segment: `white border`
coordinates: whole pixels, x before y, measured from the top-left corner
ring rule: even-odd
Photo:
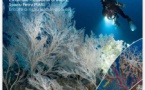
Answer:
[[[0,90],[2,90],[2,76],[3,78],[2,73],[2,67],[3,69],[2,64],[2,29],[3,31],[2,26],[2,13],[3,9],[2,4],[2,0],[0,0],[0,12],[1,10],[0,15]],[[143,89],[145,89],[144,81],[145,79],[144,80],[145,76],[145,64],[144,60],[145,56],[145,52],[144,54],[145,50],[144,47],[143,48]],[[145,37],[145,35],[143,35],[145,31],[144,30],[145,30],[144,26],[145,28],[144,24],[145,18],[143,17],[143,25],[142,23],[143,28],[143,34],[142,32],[143,38],[143,46],[145,45],[144,39]],[[143,4],[143,16],[145,15],[145,0],[142,0]]]
[[[143,89],[145,89],[144,81],[145,79],[144,80],[145,76],[145,60],[144,62],[145,58],[144,60],[145,56],[145,52],[144,54],[145,50],[144,46],[145,44],[144,40],[145,36],[144,34],[145,30],[144,32],[145,28],[144,24],[145,18],[144,19],[145,11],[145,0],[142,0],[143,4],[142,3],[143,7],[143,15],[142,13],[143,21],[143,25],[142,23],[143,28],[142,32],[143,38]]]

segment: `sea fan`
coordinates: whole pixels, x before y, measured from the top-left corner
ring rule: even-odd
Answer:
[[[29,11],[25,12],[15,11],[16,12],[11,12],[8,20],[4,19],[4,29],[3,31],[4,35],[3,40],[4,38],[4,46],[8,52],[14,49],[14,53],[8,56],[8,60],[11,56],[13,57],[17,57],[16,61],[17,61],[20,66],[23,70],[28,72],[27,74],[29,81],[32,85],[36,84],[41,83],[40,87],[35,87],[39,90],[41,86],[44,90],[48,90],[47,85],[49,88],[49,82],[53,80],[57,81],[57,85],[59,84],[62,88],[67,90],[70,88],[74,90],[77,88],[83,89],[89,89],[94,90],[102,78],[103,75],[105,74],[112,63],[121,52],[124,47],[123,41],[121,40],[116,41],[112,35],[101,35],[98,37],[93,34],[93,32],[90,36],[84,36],[84,30],[77,30],[75,26],[75,22],[72,20],[74,11],[70,8],[66,8],[67,3],[63,2],[59,3],[53,2],[46,7],[54,10],[46,11],[41,11],[33,12]],[[64,82],[68,80],[73,80],[66,83]],[[35,77],[38,75],[36,79],[30,77]],[[47,83],[43,83],[43,79],[45,82]],[[65,85],[62,83],[63,81],[65,84]],[[77,82],[73,84],[72,82]],[[49,78],[45,79],[44,77]],[[76,88],[73,88],[74,85]],[[5,77],[5,73],[4,75],[3,77]]]

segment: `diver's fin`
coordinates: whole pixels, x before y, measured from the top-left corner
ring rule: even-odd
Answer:
[[[136,29],[136,28],[135,24],[131,21],[130,20],[129,24],[131,31],[135,31]]]

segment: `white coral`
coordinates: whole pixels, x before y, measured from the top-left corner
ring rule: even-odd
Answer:
[[[33,77],[28,79],[30,84],[39,90],[63,90],[62,87],[63,86],[60,86],[57,82],[57,81],[49,79],[48,77],[40,75],[41,74],[33,74]]]
[[[99,77],[99,73],[103,70],[103,73],[106,73],[108,69],[113,62],[116,58],[121,52],[123,48],[123,41],[118,41],[114,40],[113,36],[101,35],[97,37],[92,33],[90,37],[86,36],[84,39],[84,30],[77,30],[75,26],[75,23],[72,23],[72,20],[74,11],[70,8],[65,8],[67,4],[68,3],[62,2],[64,3],[53,3],[48,7],[51,8],[60,8],[61,10],[54,11],[34,12],[35,13],[30,12],[24,13],[26,12],[16,12],[9,21],[5,23],[10,25],[9,26],[5,25],[5,29],[6,29],[8,33],[12,35],[14,39],[13,41],[15,45],[13,48],[14,48],[26,59],[23,59],[27,62],[27,66],[30,67],[30,74],[34,74],[38,69],[38,73],[42,75],[46,75],[49,73],[54,73],[56,72],[66,77],[72,74],[77,76],[78,75],[82,78],[87,80],[91,83],[95,85],[96,85],[96,77]],[[36,82],[33,78],[30,82],[34,82],[31,84],[39,85],[37,84],[41,83],[40,85],[44,90],[48,90],[47,85],[51,86],[47,80],[41,76],[37,75],[38,77]],[[43,66],[38,64],[40,63],[40,62],[46,65],[48,68],[44,70]],[[13,36],[18,35],[18,38],[17,38]],[[56,84],[54,81],[51,83],[55,83],[54,85]],[[39,40],[37,39],[38,37],[39,35]],[[18,23],[13,23],[16,22]],[[10,27],[12,28],[7,28]],[[34,75],[35,78],[35,73]],[[39,88],[41,87],[36,87]]]

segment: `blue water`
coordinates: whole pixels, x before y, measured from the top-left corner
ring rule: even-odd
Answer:
[[[131,31],[129,26],[127,20],[119,16],[119,20],[120,26],[119,28],[115,28],[117,27],[109,23],[106,23],[103,16],[102,15],[102,5],[100,1],[101,0],[70,0],[69,5],[70,7],[74,8],[75,11],[74,18],[76,21],[76,26],[79,30],[80,29],[85,27],[86,31],[86,34],[90,34],[91,29],[96,35],[103,34],[114,34],[115,39],[123,40],[128,43],[132,43],[132,42],[137,40],[141,38],[142,38],[142,0],[117,0],[120,2],[124,4],[125,4],[125,8],[122,8],[122,9],[126,15],[127,14],[130,17],[136,26],[138,28],[134,31]]]
[[[126,14],[132,19],[137,28],[135,31],[131,31],[127,21],[123,18],[120,15],[119,18],[120,27],[119,28],[115,28],[117,27],[111,23],[106,23],[103,16],[102,15],[102,7],[101,0],[69,0],[69,4],[68,6],[74,9],[75,13],[74,16],[74,20],[76,20],[76,28],[78,29],[85,28],[85,32],[86,34],[90,34],[91,30],[97,35],[102,34],[114,34],[115,39],[123,40],[128,43],[132,43],[132,42],[137,40],[141,38],[142,38],[142,0],[117,0],[119,1],[124,4],[125,4],[126,7],[121,9],[126,13],[124,14]],[[8,4],[9,0],[3,0],[4,4],[7,6],[8,6]],[[7,17],[8,8],[6,7],[6,12],[4,13],[4,17]]]

